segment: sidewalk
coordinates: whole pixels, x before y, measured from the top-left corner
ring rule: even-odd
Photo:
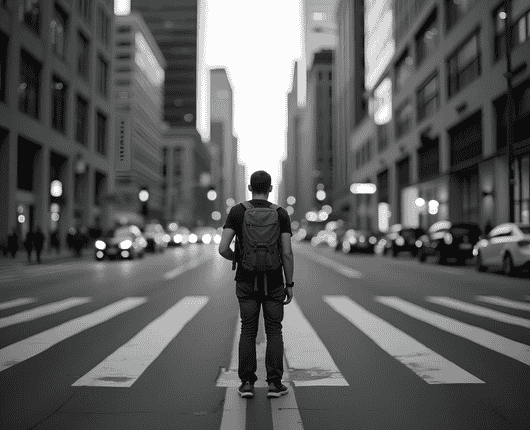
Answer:
[[[74,256],[74,252],[69,249],[62,249],[59,254],[54,250],[50,251],[46,250],[41,254],[41,265],[63,262],[84,260],[94,258],[93,248],[91,247],[83,249],[81,257]],[[6,267],[23,266],[30,266],[25,249],[21,250],[19,250],[15,258],[12,258],[11,255],[4,256],[0,253],[0,268]],[[31,265],[37,265],[35,252],[33,252]]]

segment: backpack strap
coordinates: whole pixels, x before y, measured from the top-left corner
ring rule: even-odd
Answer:
[[[271,209],[277,210],[282,206],[280,206],[276,204],[272,203],[270,206]]]
[[[246,208],[244,209],[251,209],[255,207],[248,201],[244,201],[240,203]]]

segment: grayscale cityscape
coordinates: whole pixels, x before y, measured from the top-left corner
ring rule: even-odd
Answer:
[[[103,0],[0,0],[0,430],[154,429],[251,430],[530,430],[530,0]],[[280,264],[281,282],[273,276],[272,259]],[[255,343],[255,356],[245,348]]]

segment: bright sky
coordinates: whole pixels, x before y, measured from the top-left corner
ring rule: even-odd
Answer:
[[[247,185],[252,172],[263,169],[271,173],[273,188],[269,200],[277,201],[277,189],[280,178],[281,162],[285,155],[287,106],[286,101],[287,92],[290,90],[293,61],[302,56],[301,9],[301,0],[272,0],[256,2],[247,0],[201,0],[206,9],[206,25],[204,53],[204,60],[198,59],[203,81],[207,78],[209,68],[222,67],[226,68],[234,90],[234,133],[239,139],[240,149],[239,160],[247,166]],[[198,108],[199,117],[197,126],[203,137],[207,137],[206,101],[208,96],[207,89],[203,86]]]

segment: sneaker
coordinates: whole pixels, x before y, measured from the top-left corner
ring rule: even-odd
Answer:
[[[242,398],[253,398],[254,394],[254,384],[253,384],[248,381],[244,381],[238,388],[238,392]]]
[[[271,382],[270,384],[269,382],[269,387],[267,397],[270,398],[278,398],[288,393],[288,387],[287,387],[280,382]]]

